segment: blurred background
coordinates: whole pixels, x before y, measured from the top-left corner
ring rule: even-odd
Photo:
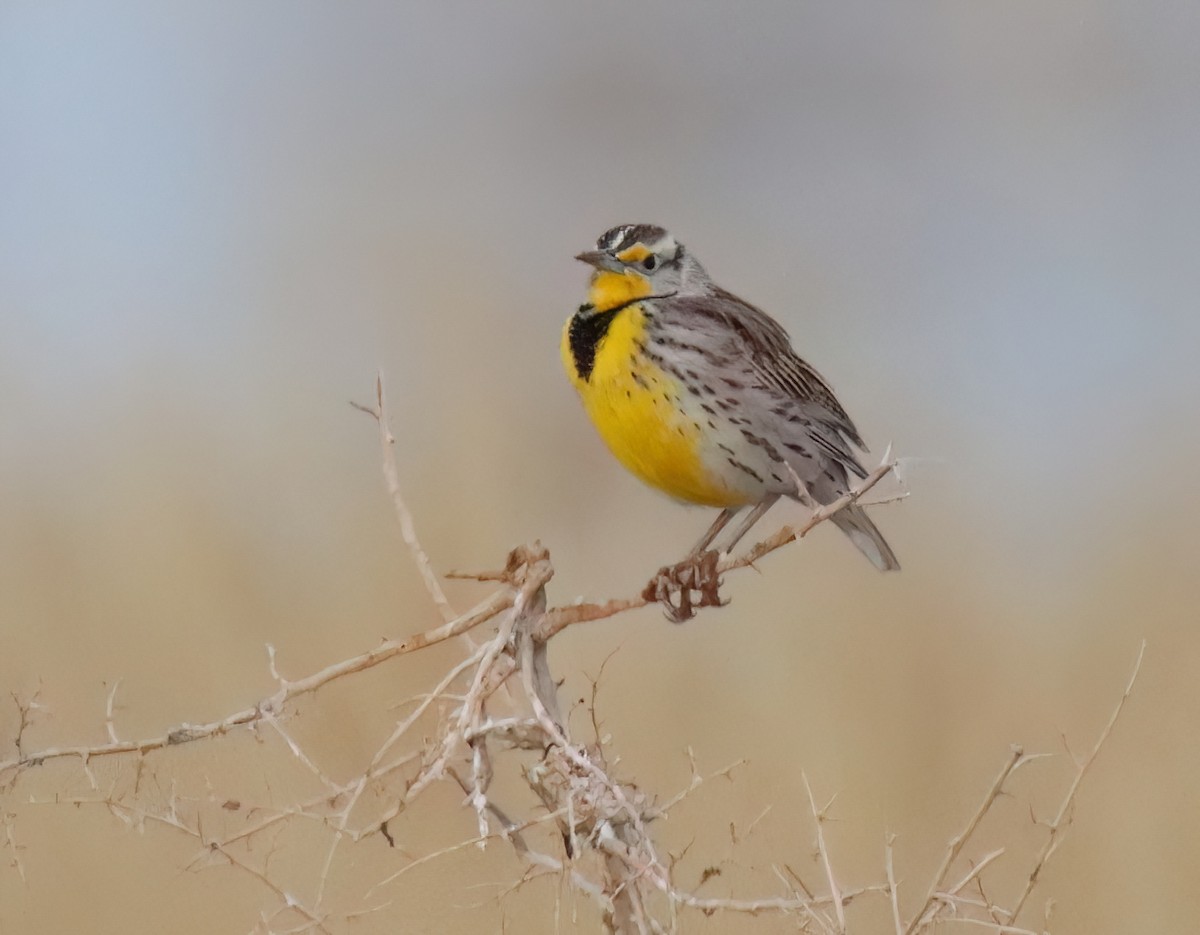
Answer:
[[[1183,931],[1200,915],[1200,577],[1197,573],[1200,230],[1199,6],[1173,0],[986,4],[336,4],[259,3],[2,4],[0,30],[0,687],[47,705],[25,747],[103,741],[105,696],[120,679],[115,726],[127,738],[224,716],[272,691],[264,644],[292,677],[438,622],[403,547],[380,478],[374,425],[347,401],[369,401],[377,367],[385,373],[407,499],[438,569],[499,567],[509,547],[539,537],[554,556],[553,602],[632,595],[658,566],[679,557],[712,518],[645,490],[605,452],[560,370],[561,323],[581,300],[588,271],[570,258],[614,223],[650,221],[670,228],[725,286],[773,313],[832,384],[874,448],[909,456],[910,499],[874,510],[905,571],[881,577],[832,529],[822,529],[726,583],[731,605],[676,628],[655,607],[571,631],[554,642],[554,668],[576,692],[610,654],[597,706],[626,774],[666,797],[687,783],[689,746],[704,770],[749,758],[737,781],[706,791],[661,832],[675,850],[695,839],[689,885],[732,852],[728,834],[774,806],[709,895],[775,893],[771,864],[812,865],[800,771],[835,805],[831,847],[849,885],[881,879],[884,835],[895,832],[902,893],[914,900],[1015,742],[1050,752],[1090,747],[1118,698],[1144,637],[1147,657],[1131,703],[1081,792],[1070,836],[1046,872],[1030,925],[1053,895],[1055,933]],[[0,932],[248,931],[265,892],[229,869],[196,869],[197,843],[152,827],[141,837],[99,809],[20,806],[9,797],[25,880],[0,855]],[[521,931],[553,931],[553,887],[495,903],[519,869],[468,854],[395,891],[386,931],[491,932],[507,912]],[[335,761],[372,752],[395,718],[386,705],[419,689],[444,658],[391,668],[300,706]],[[1029,814],[1052,814],[1072,774],[1065,756],[1030,768],[997,838],[1037,847]],[[188,754],[197,775],[270,774],[269,756],[254,744],[220,740]],[[87,793],[78,764],[25,778],[19,799]],[[695,918],[702,930],[790,931],[784,920]],[[436,820],[473,835],[474,821],[448,793]],[[0,706],[0,757],[11,755],[17,708]],[[463,608],[483,596],[482,585],[456,585],[450,595]],[[994,884],[1019,890],[1019,862]]]

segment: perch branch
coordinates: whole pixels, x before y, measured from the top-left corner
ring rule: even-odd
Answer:
[[[815,510],[805,522],[798,526],[787,525],[738,556],[727,556],[717,563],[717,575],[745,568],[767,555],[800,538],[844,508],[856,502],[896,468],[898,461],[890,456],[872,471],[859,485],[836,500]],[[615,599],[602,603],[580,603],[557,607],[547,611],[535,635],[544,642],[569,625],[604,619],[631,610],[646,606],[651,602],[645,595],[629,598]]]

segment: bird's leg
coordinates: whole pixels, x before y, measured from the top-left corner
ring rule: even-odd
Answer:
[[[678,624],[694,616],[694,607],[721,606],[721,601],[718,592],[720,582],[716,572],[718,553],[707,551],[712,542],[737,514],[742,507],[730,507],[722,510],[702,537],[684,559],[674,565],[663,567],[644,589],[643,596],[648,600],[655,600],[662,604],[669,619]],[[699,594],[698,603],[694,603],[692,597],[693,591]]]
[[[724,603],[719,596],[720,580],[717,573],[718,553],[708,549],[719,534],[740,511],[742,507],[730,507],[722,510],[701,539],[683,560],[672,566],[664,566],[643,590],[643,598],[661,603],[669,619],[677,623],[690,619],[698,607],[720,606]],[[755,507],[754,519],[766,510],[761,504]],[[750,525],[743,522],[739,538]],[[698,596],[693,600],[693,592]]]
[[[693,560],[701,555],[711,544],[716,537],[741,509],[741,507],[730,507],[722,510],[707,531],[688,554],[684,561]]]
[[[735,529],[722,551],[727,554],[731,552],[736,545],[767,511],[776,503],[780,496],[779,494],[770,494],[752,509]]]

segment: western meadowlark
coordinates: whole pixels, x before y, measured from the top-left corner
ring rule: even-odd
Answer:
[[[866,451],[860,434],[824,379],[793,351],[786,331],[768,315],[713,283],[701,264],[662,227],[642,224],[615,226],[600,237],[595,248],[575,257],[593,267],[587,301],[567,322],[561,344],[564,366],[597,430],[619,461],[640,479],[680,500],[723,509],[690,555],[700,556],[741,509],[751,508],[723,548],[728,552],[782,495],[808,503],[828,504],[848,492],[851,474],[864,479],[867,473],[854,450]],[[896,556],[861,506],[853,503],[830,518],[880,570],[899,570]]]

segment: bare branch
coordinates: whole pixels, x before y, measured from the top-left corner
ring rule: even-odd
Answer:
[[[1028,761],[1021,746],[1013,745],[1010,756],[993,782],[981,803],[962,831],[954,836],[933,879],[921,910],[913,918],[905,930],[905,935],[911,935],[928,922],[938,906],[937,894],[943,887],[950,869],[981,822],[1003,790],[1004,785],[1014,772]]]
[[[1143,640],[1131,675],[1123,693],[1104,728],[1090,752],[1078,766],[1073,780],[1061,804],[1057,814],[1050,825],[1046,842],[1038,856],[1021,895],[1009,917],[1012,922],[1016,922],[1028,898],[1037,884],[1041,871],[1057,847],[1065,830],[1064,822],[1071,809],[1080,785],[1111,733],[1126,703],[1130,697],[1141,667],[1147,643]]]
[[[39,765],[49,760],[76,756],[86,763],[91,758],[128,753],[140,754],[208,737],[219,736],[239,727],[257,724],[298,697],[315,691],[334,680],[372,668],[395,657],[407,654],[447,640],[467,631],[490,619],[510,605],[511,597],[506,591],[498,591],[467,613],[443,625],[402,640],[386,640],[373,650],[329,666],[300,680],[284,682],[280,690],[252,707],[235,713],[218,721],[197,725],[184,723],[160,736],[134,741],[121,741],[93,746],[74,746],[52,747],[0,761],[0,772]]]
[[[885,846],[885,869],[887,881],[887,888],[894,927],[895,935],[903,935],[904,927],[901,918],[898,899],[898,885],[895,877],[893,855],[895,836],[888,834]]]
[[[817,847],[825,872],[837,920],[837,932],[845,934],[846,924],[843,896],[835,876],[824,836],[823,825],[826,819],[827,804],[824,809],[818,809],[807,776],[802,772],[801,776],[803,781],[816,827]]]
[[[413,518],[403,498],[394,452],[395,438],[391,432],[387,412],[382,373],[376,373],[376,407],[372,408],[353,403],[354,407],[372,416],[378,424],[383,471],[387,487],[401,530],[402,536],[409,549],[431,599],[445,621],[451,622],[458,616],[446,597],[428,556],[417,536]]]

